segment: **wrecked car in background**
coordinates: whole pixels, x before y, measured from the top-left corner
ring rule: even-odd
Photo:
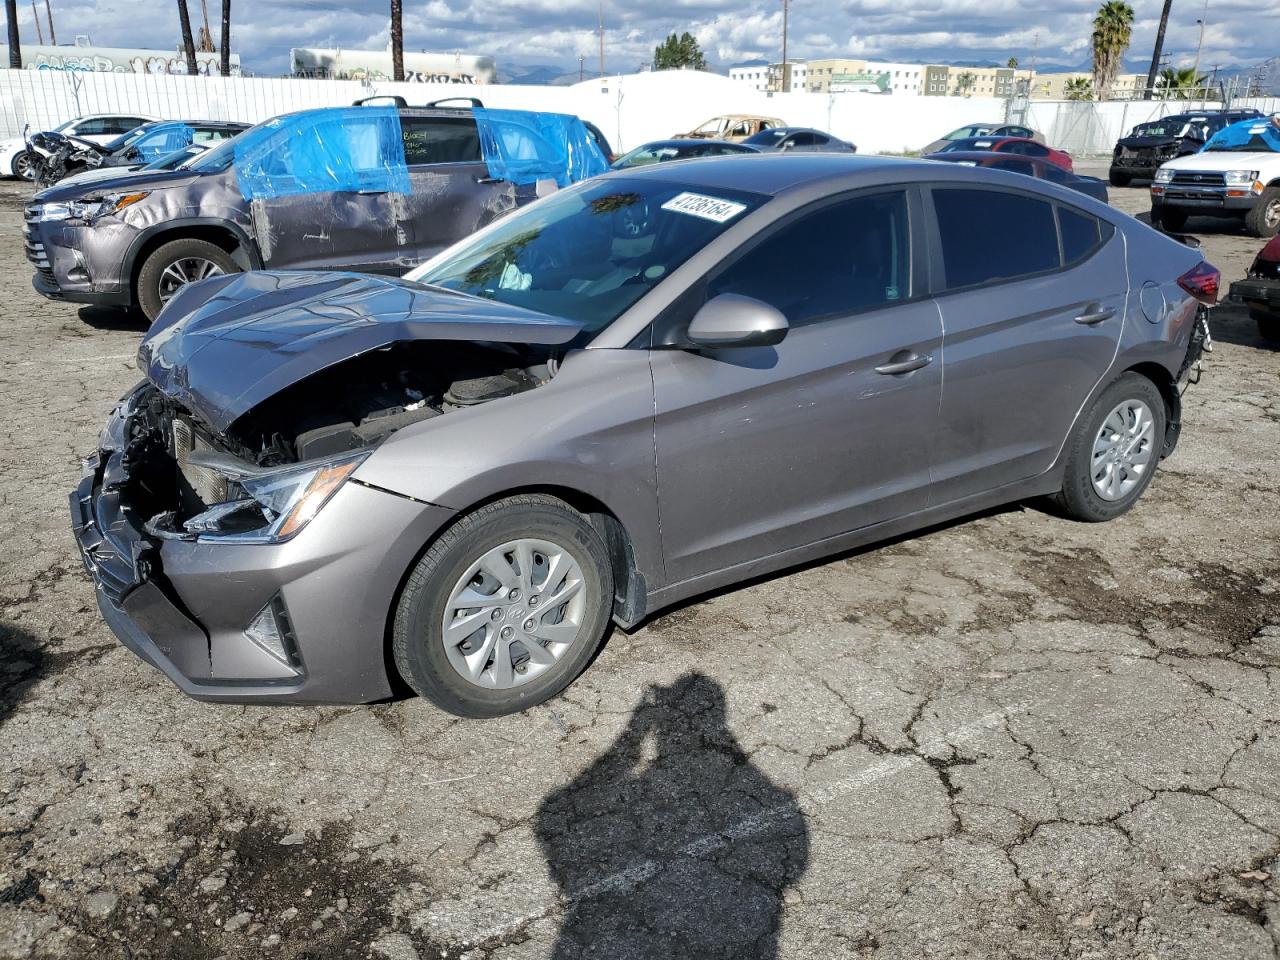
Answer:
[[[712,118],[687,132],[674,134],[672,139],[705,139],[741,142],[765,130],[786,125],[783,120],[777,118],[752,115],[724,115]]]
[[[1233,282],[1229,289],[1229,297],[1231,301],[1244,304],[1255,321],[1262,336],[1270,341],[1280,341],[1280,235],[1273,238],[1259,251],[1244,280]]]
[[[1133,179],[1151,179],[1161,164],[1173,158],[1198,152],[1211,137],[1228,125],[1263,116],[1257,109],[1175,114],[1137,125],[1116,143],[1109,170],[1109,182],[1114,186],[1127,186]]]
[[[1199,253],[1102,204],[1052,183],[980,167],[828,154],[719,157],[637,167],[590,179],[512,213],[398,279],[329,271],[261,271],[207,280],[179,291],[141,344],[138,364],[147,379],[118,404],[71,500],[72,523],[104,617],[124,643],[197,699],[262,702],[365,701],[388,697],[402,680],[445,710],[490,717],[527,708],[557,694],[592,661],[611,617],[624,626],[703,592],[1008,501],[1050,495],[1075,519],[1106,521],[1132,508],[1180,435],[1180,394],[1199,358],[1220,275]]]
[[[1256,237],[1269,238],[1280,232],[1280,118],[1279,114],[1270,118],[1259,117],[1227,126],[1212,136],[1200,151],[1170,160],[1158,167],[1151,188],[1151,222],[1170,232],[1182,231],[1189,216],[1201,215],[1242,220],[1246,230]]]
[[[149,164],[193,144],[209,147],[235,136],[249,128],[249,124],[224,121],[199,121],[177,120],[146,124],[103,145],[51,132],[32,136],[32,146],[37,147],[31,163],[33,178],[38,188],[44,188],[85,172],[108,168],[127,168]]]
[[[36,269],[33,286],[51,300],[138,307],[152,320],[183,283],[256,268],[339,268],[397,276],[537,194],[607,170],[605,158],[578,118],[555,114],[477,108],[354,106],[303,111],[270,120],[220,144],[178,170],[127,174],[118,179],[55,186],[39,193],[25,209],[26,252]]]

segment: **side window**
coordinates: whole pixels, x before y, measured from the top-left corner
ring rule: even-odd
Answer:
[[[481,152],[478,134],[474,121],[467,118],[424,118],[400,117],[406,163],[410,166],[417,165],[481,161]]]
[[[193,132],[193,142],[197,144],[211,144],[220,142],[232,134],[228,133],[225,129],[201,128],[195,128]]]
[[[760,299],[778,308],[794,327],[861,310],[889,305],[910,296],[909,240],[906,193],[896,191],[837,201],[798,218],[770,235],[708,282],[708,297],[728,292]]]
[[[1085,213],[1060,205],[1057,209],[1062,241],[1063,258],[1068,265],[1079,262],[1086,258],[1111,236],[1115,229],[1109,224]]]
[[[116,132],[114,128],[109,128],[107,119],[103,118],[96,118],[87,120],[81,122],[75,126],[74,131],[76,135],[86,136],[91,135],[104,135],[111,134]],[[128,131],[119,131],[122,133]]]
[[[828,144],[831,140],[824,135],[816,134],[811,134],[813,144],[819,146]]]
[[[1044,174],[1044,178],[1057,183],[1067,183],[1073,177],[1060,167],[1052,164],[1045,164],[1043,168]]]
[[[111,117],[103,120],[104,128],[103,133],[117,135],[122,135],[131,131],[144,122],[140,118],[126,117]]]
[[[1011,158],[1002,161],[995,165],[1000,169],[1033,177],[1037,175],[1034,163],[1030,160],[1018,158]]]
[[[784,145],[784,148],[794,149],[795,148],[806,147],[815,145],[816,139],[814,135],[809,133],[798,133],[791,136]]]
[[[947,290],[964,288],[996,280],[1011,279],[1055,269],[1060,266],[1058,238],[1052,205],[1046,201],[1018,193],[968,189],[934,188],[933,195],[942,249]]]

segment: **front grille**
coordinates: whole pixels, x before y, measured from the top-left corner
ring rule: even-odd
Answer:
[[[228,499],[227,479],[209,469],[192,464],[188,461],[190,454],[197,451],[206,451],[214,449],[190,421],[180,416],[175,416],[172,421],[172,436],[174,457],[182,482],[204,507],[223,502]]]
[[[1214,187],[1220,187],[1225,186],[1225,175],[1221,173],[1189,171],[1174,171],[1171,183],[1176,185]]]
[[[34,228],[34,224],[38,223],[41,209],[41,204],[28,204],[24,210],[24,218],[23,231],[25,243],[25,252],[28,259],[37,269],[43,273],[47,272],[50,279],[52,279],[51,265],[44,244],[38,239],[39,233]]]

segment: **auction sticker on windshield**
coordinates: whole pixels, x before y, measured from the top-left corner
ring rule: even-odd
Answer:
[[[732,219],[747,209],[746,205],[729,200],[688,192],[682,192],[661,205],[661,209],[687,214],[720,223],[724,223]]]

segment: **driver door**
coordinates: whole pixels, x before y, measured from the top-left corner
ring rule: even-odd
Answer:
[[[913,261],[912,224],[920,221],[915,192],[894,188],[826,200],[788,218],[688,293],[673,318],[660,326],[652,360],[656,409],[655,435],[663,549],[668,580],[676,582],[735,566],[923,509],[929,498],[931,433],[936,428],[941,397],[941,317],[921,275],[923,259]],[[773,304],[789,319],[790,331],[777,347],[700,350],[674,348],[693,313],[707,298],[733,292]]]

